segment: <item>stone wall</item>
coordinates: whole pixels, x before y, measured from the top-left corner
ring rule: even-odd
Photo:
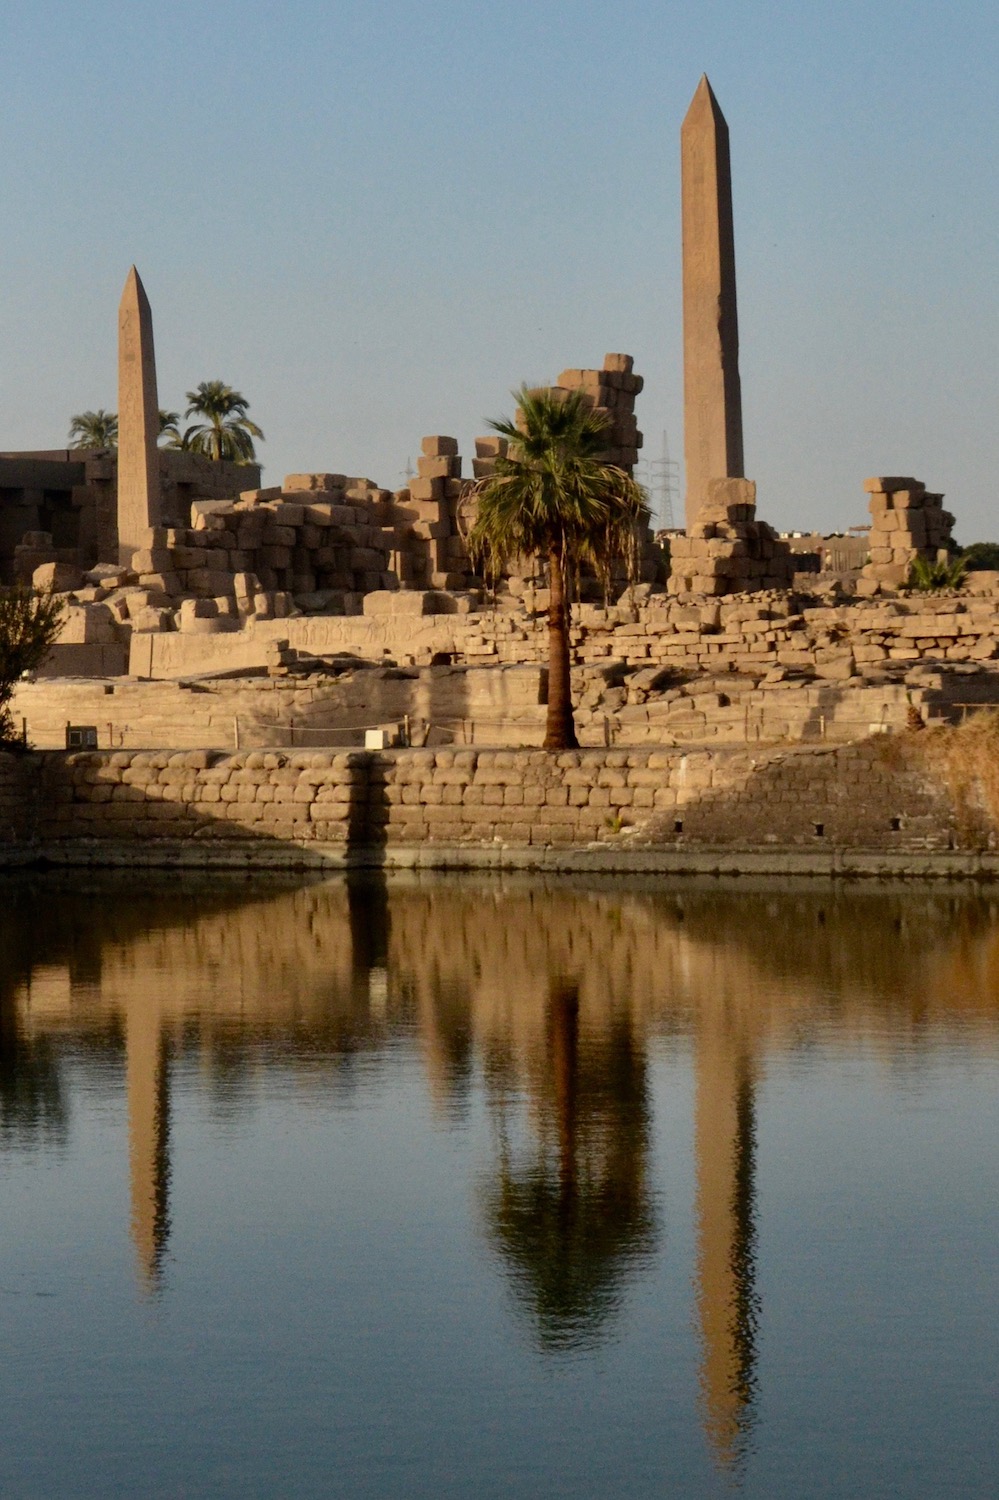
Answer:
[[[102,858],[101,846],[132,846],[136,859],[170,860],[179,846],[208,861],[224,848],[264,863],[290,849],[348,855],[382,846],[474,846],[484,850],[604,847],[658,850],[736,847],[796,851],[836,848],[909,853],[992,846],[991,823],[960,814],[946,785],[925,766],[916,736],[831,749],[764,754],[718,751],[582,751],[553,756],[534,751],[462,750],[371,752],[95,752],[33,755],[22,762],[35,782],[31,829],[26,829],[52,857]]]
[[[942,508],[943,494],[929,494],[922,482],[910,477],[890,477],[880,476],[867,479],[864,486],[869,498],[871,521],[869,536],[869,559],[862,570],[861,587],[866,591],[897,589],[907,582],[912,564],[918,559],[931,563],[947,558],[955,517]]]
[[[671,540],[672,569],[668,583],[669,593],[687,599],[692,596],[712,597],[790,588],[796,567],[788,546],[769,525],[756,519],[756,485],[752,481],[736,478],[708,480],[707,494],[686,534]]]
[[[26,721],[29,743],[41,749],[65,748],[67,724],[94,726],[101,748],[231,749],[270,746],[293,747],[362,746],[365,730],[381,727],[394,736],[407,722],[413,744],[484,743],[495,745],[542,744],[546,710],[541,701],[541,672],[537,666],[395,668],[343,660],[336,671],[285,670],[286,675],[194,681],[43,681],[19,686],[14,699],[15,722]]]
[[[55,562],[75,571],[117,560],[117,454],[107,450],[62,450],[48,455],[16,454],[0,456],[0,577],[5,582],[30,582],[37,567]],[[158,452],[164,516],[171,517],[173,525],[189,525],[194,503],[235,497],[260,481],[260,465],[238,465],[227,461],[217,462],[195,454],[160,448]]]
[[[0,752],[0,846],[16,844],[32,839],[36,832],[36,800],[40,782],[38,762],[35,758]]]
[[[993,595],[915,598],[827,604],[775,595],[687,607],[656,595],[637,608],[580,606],[573,634],[573,691],[583,744],[654,745],[855,739],[876,729],[904,728],[913,709],[925,720],[962,715],[968,705],[999,702],[999,620]],[[540,744],[547,640],[545,621],[520,600],[516,609],[423,615],[435,595],[415,593],[368,595],[366,616],[258,621],[233,635],[137,634],[131,644],[131,677],[20,684],[12,710],[28,720],[30,740],[44,747],[62,746],[65,722],[97,724],[102,744],[231,747],[234,714],[256,723],[348,728],[411,716],[478,744]],[[57,648],[53,666],[69,673],[86,671],[74,654],[113,657],[122,647],[66,644]],[[282,690],[269,677],[274,660],[289,661]],[[225,674],[254,672],[260,680],[239,683]],[[119,666],[108,660],[89,669],[111,673]],[[464,602],[438,596],[454,610]]]
[[[573,659],[579,667],[614,660],[635,668],[657,665],[687,673],[762,674],[777,670],[837,681],[857,676],[878,680],[887,672],[925,662],[984,663],[999,658],[998,574],[970,574],[968,588],[959,594],[914,596],[857,601],[777,593],[689,604],[637,589],[633,605],[627,595],[616,605],[581,604],[573,610]],[[516,598],[502,596],[496,609],[432,593],[371,596],[366,601],[363,617],[317,616],[255,621],[238,633],[202,639],[177,632],[132,642],[132,675],[170,677],[264,665],[266,644],[285,637],[293,647],[318,656],[352,653],[367,659],[387,654],[399,661],[422,666],[442,651],[472,663],[546,661],[548,649],[543,590]]]

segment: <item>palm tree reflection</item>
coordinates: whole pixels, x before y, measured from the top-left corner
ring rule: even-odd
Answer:
[[[535,1104],[534,1140],[520,1153],[510,1146],[507,1096],[497,1099],[500,1148],[495,1179],[484,1191],[485,1216],[492,1241],[504,1259],[517,1297],[529,1315],[539,1347],[547,1351],[586,1348],[608,1333],[608,1321],[619,1306],[624,1283],[654,1248],[656,1223],[646,1177],[650,1116],[644,1056],[634,1037],[631,1016],[616,1010],[607,1035],[581,1048],[578,984],[558,976],[550,981],[544,1054]]]

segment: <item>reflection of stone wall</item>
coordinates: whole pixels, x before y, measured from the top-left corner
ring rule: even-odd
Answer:
[[[170,875],[137,888],[97,875],[86,893],[55,881],[6,883],[0,917],[0,1139],[62,1138],[74,1127],[68,1085],[84,1080],[92,1099],[119,1098],[126,1062],[132,1235],[141,1286],[154,1288],[182,1202],[170,1202],[171,1170],[190,1147],[189,1131],[170,1133],[172,1080],[185,1068],[188,1097],[193,1069],[215,1115],[238,1116],[276,1088],[287,1106],[291,1077],[308,1082],[295,1096],[302,1112],[358,1089],[366,1104],[421,1049],[432,1106],[451,1123],[466,1116],[475,1093],[484,1104],[493,1151],[484,1151],[476,1116],[476,1219],[542,1349],[580,1349],[610,1332],[630,1282],[662,1244],[659,1226],[677,1215],[648,1159],[653,1127],[650,1057],[694,1075],[698,1307],[703,1421],[719,1463],[731,1462],[752,1419],[757,1396],[756,1333],[755,1233],[768,1199],[756,1193],[754,1087],[771,1060],[797,1053],[808,1063],[841,1046],[881,1067],[888,1080],[917,1072],[940,1048],[994,1057],[999,1045],[999,944],[994,903],[976,892],[810,883],[793,889],[712,883],[558,882],[479,878],[237,885],[206,878],[191,886]]]

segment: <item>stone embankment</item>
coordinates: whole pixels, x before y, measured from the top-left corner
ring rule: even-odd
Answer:
[[[770,868],[943,868],[992,848],[991,822],[959,801],[913,743],[926,737],[902,735],[826,750],[783,751],[756,756],[740,751],[598,750],[549,755],[538,751],[253,752],[225,755],[207,751],[36,753],[20,758],[0,781],[6,854],[78,862],[305,864],[313,863],[558,864],[563,855],[584,854],[599,868],[627,868],[644,859],[651,867],[710,868],[720,850],[726,867],[739,868],[743,855],[768,858]]]

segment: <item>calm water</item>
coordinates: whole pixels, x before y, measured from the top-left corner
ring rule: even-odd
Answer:
[[[962,890],[448,880],[194,885],[134,880],[37,878],[0,885],[0,1492],[1,1496],[478,1497],[951,1497],[999,1495],[999,902]]]

